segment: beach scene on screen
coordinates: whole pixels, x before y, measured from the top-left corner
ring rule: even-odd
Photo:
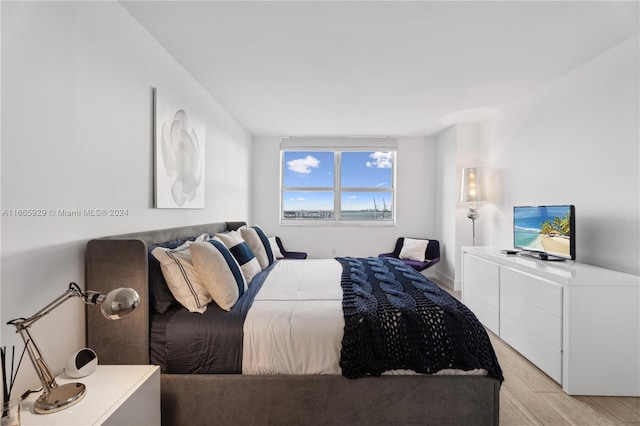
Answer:
[[[517,208],[514,212],[514,245],[525,249],[559,254],[570,255],[570,206],[551,206],[543,207]]]

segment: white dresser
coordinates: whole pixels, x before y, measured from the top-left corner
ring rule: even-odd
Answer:
[[[501,254],[498,248],[484,247],[462,247],[462,299],[484,325],[560,384],[566,393],[576,395],[603,395],[640,396],[640,277],[572,261],[552,262],[517,256]]]

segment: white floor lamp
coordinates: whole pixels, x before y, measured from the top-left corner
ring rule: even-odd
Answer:
[[[472,242],[475,247],[475,221],[478,216],[475,202],[484,201],[485,197],[480,170],[475,167],[471,168],[463,168],[462,170],[459,202],[464,203],[471,203],[468,210],[467,217],[472,220]]]

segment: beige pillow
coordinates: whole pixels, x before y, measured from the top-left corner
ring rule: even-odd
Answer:
[[[192,263],[191,255],[189,247],[196,242],[189,241],[174,249],[170,249],[158,247],[153,250],[152,254],[160,263],[161,269],[170,290],[173,295],[179,303],[191,312],[203,313],[212,299],[207,289],[203,284],[199,277],[195,268]]]
[[[264,269],[271,265],[275,259],[272,252],[270,243],[267,237],[259,226],[253,226],[249,228],[241,229],[241,236],[255,255],[262,269]]]
[[[429,241],[427,240],[420,239],[404,238],[403,245],[398,258],[409,260],[420,261],[425,262],[426,249]]]
[[[190,251],[192,258],[193,264],[203,284],[216,304],[222,309],[228,311],[233,307],[246,288],[246,282],[239,265],[230,252],[222,242],[213,239],[207,242],[200,242],[190,245]]]

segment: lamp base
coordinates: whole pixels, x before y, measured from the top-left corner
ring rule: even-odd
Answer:
[[[51,392],[42,394],[34,403],[34,411],[38,414],[47,414],[61,411],[74,404],[82,400],[86,394],[86,386],[82,383],[69,383],[51,389]]]

